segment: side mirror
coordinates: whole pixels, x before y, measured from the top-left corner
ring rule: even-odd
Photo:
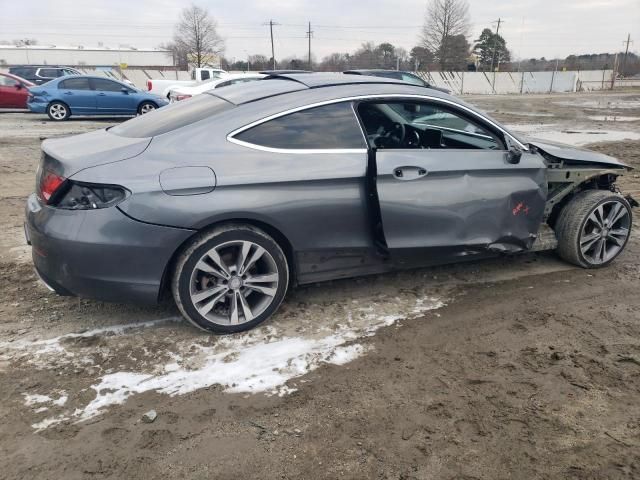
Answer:
[[[122,87],[121,90],[122,93],[125,94],[129,94],[129,89],[128,89],[124,87]]]
[[[24,86],[20,83],[17,83],[15,86],[15,87],[17,90],[21,90],[23,87]]]
[[[511,164],[517,164],[520,162],[522,155],[522,150],[514,146],[510,146],[510,147],[507,153],[507,162]]]

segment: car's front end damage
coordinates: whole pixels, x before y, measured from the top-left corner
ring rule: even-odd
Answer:
[[[529,139],[527,143],[532,153],[540,154],[544,159],[547,165],[547,182],[548,192],[544,211],[543,222],[532,250],[549,250],[557,248],[557,240],[554,226],[563,207],[576,195],[586,190],[599,190],[608,191],[622,195],[633,208],[640,205],[631,195],[625,195],[621,192],[616,184],[617,179],[633,168],[611,156],[589,150],[572,147],[567,145],[534,139]]]

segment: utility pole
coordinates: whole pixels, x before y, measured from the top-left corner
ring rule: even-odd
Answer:
[[[501,19],[500,17],[497,21],[496,38],[495,36],[494,43],[494,47],[491,64],[491,70],[493,73],[494,69],[494,65],[496,57],[498,40],[499,31],[501,23]]]
[[[311,53],[311,40],[313,33],[311,29],[311,24],[309,21],[308,26],[308,31],[306,32],[308,39],[308,68],[309,70],[313,70],[312,66]]]
[[[626,72],[626,64],[628,53],[629,48],[629,44],[632,43],[630,39],[630,35],[629,33],[626,42],[626,48],[625,53],[623,58],[623,62],[621,72],[623,77],[625,76]]]
[[[277,69],[276,68],[276,63],[274,46],[273,31],[273,26],[276,25],[280,25],[272,20],[268,21],[270,22],[263,24],[265,25],[269,25],[270,29],[270,33],[271,43],[272,54],[273,70]]]

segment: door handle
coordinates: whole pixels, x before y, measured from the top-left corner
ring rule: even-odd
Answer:
[[[98,93],[98,96],[106,96],[106,94],[104,93]]]
[[[428,175],[428,171],[422,167],[412,166],[403,166],[394,168],[393,172],[393,176],[398,179],[403,180],[414,180]]]
[[[67,95],[73,95],[73,93],[69,91],[68,91],[63,94]]]

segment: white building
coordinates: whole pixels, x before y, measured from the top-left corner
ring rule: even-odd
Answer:
[[[126,64],[130,67],[173,67],[173,59],[170,51],[158,49],[112,48],[102,46],[98,47],[84,47],[46,46],[42,45],[26,46],[0,45],[0,66],[21,65],[27,64],[38,65],[52,65],[104,67]]]

